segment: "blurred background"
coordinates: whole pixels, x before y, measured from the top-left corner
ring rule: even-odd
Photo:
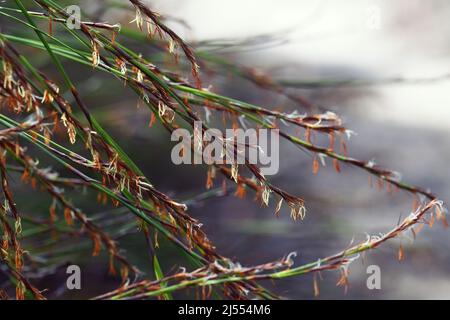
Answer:
[[[373,160],[380,165],[401,172],[404,180],[431,190],[446,202],[450,197],[450,42],[450,2],[443,0],[402,0],[290,1],[247,0],[209,1],[155,0],[148,2],[153,9],[169,17],[167,24],[201,51],[217,55],[244,66],[260,70],[286,86],[290,92],[303,95],[322,109],[335,112],[344,118],[346,127],[358,133],[349,141],[349,154],[360,159]],[[284,141],[281,146],[280,173],[272,178],[274,183],[305,199],[308,211],[305,221],[294,223],[284,210],[278,219],[273,214],[273,208],[261,208],[250,193],[243,201],[231,195],[192,203],[190,213],[204,224],[204,229],[221,253],[248,266],[271,261],[291,252],[297,251],[296,266],[339,252],[352,241],[364,241],[366,236],[388,231],[411,211],[413,197],[402,192],[393,195],[369,186],[367,174],[345,165],[340,175],[330,167],[322,168],[316,177],[311,172],[312,157]],[[432,229],[425,228],[416,240],[404,237],[386,244],[350,265],[350,285],[347,293],[337,285],[338,272],[324,272],[320,281],[320,299],[450,299],[450,232],[438,224]],[[118,83],[74,64],[71,73],[76,79],[87,104],[93,108],[96,116],[136,161],[157,188],[178,199],[186,199],[205,191],[206,170],[204,166],[173,165],[170,160],[171,145],[167,133],[158,126],[147,130],[149,115],[147,110],[136,108],[136,98]],[[305,111],[279,95],[267,92],[242,79],[205,72],[202,77],[204,86],[211,85],[212,91],[270,108],[285,107],[289,110]],[[63,270],[42,278],[39,283],[49,287],[49,297],[58,298],[87,297],[94,293],[103,293],[117,285],[117,280],[107,275],[107,264],[104,258],[85,259],[83,269],[88,281],[84,281],[82,293],[66,292],[57,282],[65,276]],[[134,14],[109,5],[111,1],[85,1],[83,9],[98,20],[128,25]],[[278,281],[274,287],[277,293],[291,299],[310,299],[314,297],[312,275]],[[141,234],[133,233],[123,238],[129,259],[146,268],[145,240]],[[50,201],[23,187],[20,192],[27,201],[21,204],[22,211],[47,210]],[[373,263],[381,267],[381,290],[368,290],[366,268]],[[161,261],[168,271],[177,262],[176,256],[162,244]],[[78,195],[78,202],[87,212],[98,211],[91,198]],[[405,249],[405,260],[399,263],[397,256],[400,241]]]

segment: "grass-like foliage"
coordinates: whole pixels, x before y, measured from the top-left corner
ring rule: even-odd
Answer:
[[[80,249],[79,244],[93,242],[92,257],[106,252],[110,258],[109,271],[122,279],[121,287],[95,298],[104,299],[135,299],[150,298],[171,299],[174,292],[182,292],[189,288],[200,298],[246,299],[251,298],[273,299],[279,297],[261,285],[261,280],[294,277],[326,270],[337,270],[341,275],[338,285],[347,286],[348,266],[362,252],[375,249],[387,241],[411,230],[415,235],[424,224],[432,224],[436,218],[446,224],[445,213],[441,203],[432,193],[401,181],[397,173],[380,167],[371,162],[352,158],[347,150],[346,141],[350,133],[336,114],[322,111],[312,101],[287,91],[283,85],[246,67],[237,65],[209,51],[195,50],[167,26],[163,17],[138,0],[115,2],[110,3],[134,18],[134,23],[126,26],[89,20],[83,13],[79,29],[69,29],[67,22],[70,17],[61,1],[47,0],[14,0],[0,6],[0,58],[2,66],[0,73],[0,171],[2,202],[0,209],[0,273],[8,280],[0,292],[2,298],[14,297],[11,292],[15,289],[15,299],[45,299],[47,293],[33,284],[33,277],[50,273],[58,266],[67,262],[68,251]],[[203,120],[205,131],[213,117],[237,130],[244,122],[257,128],[278,129],[282,143],[290,143],[313,155],[312,170],[317,173],[322,161],[331,163],[338,173],[344,164],[366,172],[380,188],[392,192],[400,190],[411,194],[416,204],[412,213],[380,236],[368,238],[333,255],[299,266],[293,264],[292,254],[280,252],[280,260],[254,266],[245,266],[220,254],[202,229],[201,222],[193,218],[186,204],[163,193],[145,176],[133,159],[133,154],[127,154],[96,118],[73,77],[74,70],[67,67],[68,62],[82,65],[86,71],[123,84],[123,91],[132,91],[143,106],[147,107],[151,125],[141,130],[152,130],[152,125],[162,125],[168,132],[166,138],[170,142],[170,132],[181,127],[194,131],[194,122]],[[235,185],[236,202],[248,192],[264,206],[274,205],[276,215],[288,213],[295,222],[305,219],[307,202],[275,185],[253,164],[247,163],[242,165],[209,165],[206,174],[208,190],[201,196],[213,198],[222,193],[222,180]],[[214,93],[202,79],[202,70],[215,70],[252,83],[260,88],[285,97],[296,104],[298,111],[288,113]],[[49,214],[45,220],[20,211],[17,205],[26,200],[14,191],[11,181],[13,177],[48,196]],[[145,237],[148,251],[152,257],[153,270],[139,270],[119,246],[128,231],[137,227]],[[117,207],[99,215],[82,211],[72,196],[74,190],[85,190],[86,195],[97,195],[98,207],[110,203]],[[167,270],[161,268],[158,237],[177,247],[177,266]],[[51,61],[51,69],[41,67],[42,58]],[[319,136],[329,138],[325,146],[315,142]],[[49,166],[60,168],[63,175],[51,170]],[[287,127],[298,129],[295,135],[288,132]],[[319,284],[314,282],[314,292],[318,294]],[[138,51],[145,46],[147,54]]]

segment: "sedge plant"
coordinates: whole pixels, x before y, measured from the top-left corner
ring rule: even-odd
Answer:
[[[387,241],[410,231],[416,234],[422,226],[436,219],[447,225],[443,204],[429,191],[402,181],[396,172],[380,167],[372,162],[352,158],[345,143],[350,133],[336,113],[323,111],[311,101],[286,89],[286,84],[273,81],[270,77],[230,61],[211,50],[196,50],[167,26],[165,18],[139,0],[105,3],[134,16],[135,27],[84,19],[77,21],[79,28],[71,28],[68,23],[73,18],[59,0],[15,0],[0,8],[2,25],[0,31],[0,100],[2,107],[0,114],[0,171],[2,203],[0,210],[0,271],[8,280],[0,292],[1,298],[10,298],[11,292],[6,287],[15,289],[15,299],[45,299],[47,293],[33,283],[30,274],[51,274],[57,266],[65,264],[71,252],[92,245],[92,257],[104,252],[109,256],[109,272],[121,279],[120,287],[91,299],[173,299],[173,294],[189,289],[194,290],[199,298],[257,299],[275,299],[280,297],[260,284],[262,280],[275,280],[334,270],[340,273],[339,285],[348,286],[348,265],[364,252],[376,249]],[[233,259],[222,255],[202,229],[202,224],[190,214],[189,204],[194,198],[181,201],[162,192],[145,175],[134,160],[108,132],[96,115],[73,79],[73,70],[66,69],[66,61],[89,68],[94,76],[101,74],[112,82],[119,82],[148,109],[149,129],[158,122],[169,134],[180,127],[195,131],[194,122],[216,117],[236,129],[242,128],[241,118],[256,128],[277,129],[282,140],[312,154],[312,171],[317,174],[322,161],[330,162],[338,173],[344,164],[365,171],[380,188],[390,191],[399,190],[410,193],[415,202],[414,211],[381,236],[370,237],[333,255],[299,266],[293,264],[293,254],[280,253],[281,259],[254,266],[243,266]],[[294,222],[306,219],[307,201],[279,187],[262,174],[259,167],[246,160],[245,164],[209,164],[206,174],[206,190],[199,198],[213,198],[224,193],[220,181],[228,181],[239,198],[251,192],[257,202],[266,207],[274,202],[276,215],[288,213]],[[202,78],[203,70],[227,71],[233,77],[244,79],[263,89],[285,97],[295,104],[298,111],[289,113],[215,93]],[[19,174],[21,183],[49,196],[48,218],[43,219],[21,212],[16,204],[23,200],[11,188],[11,176]],[[121,248],[121,240],[138,227],[153,261],[151,270],[139,270]],[[104,212],[90,213],[80,209],[69,191],[83,189],[88,194],[97,194],[98,206],[111,202],[116,208]],[[182,269],[162,269],[158,237],[174,245]],[[31,55],[45,56],[51,62],[52,70],[44,70]],[[64,174],[48,169],[46,162],[57,164]],[[314,137],[327,137],[327,145],[316,143]],[[296,135],[288,132],[287,125],[298,129]],[[314,276],[314,293],[318,294],[319,286]],[[148,49],[145,55],[137,49],[144,46]],[[169,66],[163,62],[168,59],[175,61]],[[403,257],[403,248],[399,248],[399,259]]]

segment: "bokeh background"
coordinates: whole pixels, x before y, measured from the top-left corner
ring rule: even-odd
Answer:
[[[169,16],[169,25],[197,48],[222,56],[244,66],[255,68],[288,85],[291,92],[302,94],[323,109],[333,111],[342,116],[347,127],[357,133],[349,142],[350,155],[362,159],[373,159],[379,164],[401,172],[405,181],[430,189],[446,202],[450,197],[450,54],[450,2],[443,0],[421,1],[417,0],[273,1],[263,0],[229,1],[181,0],[155,0],[148,3],[157,11]],[[284,211],[278,219],[273,216],[273,207],[264,209],[249,196],[243,200],[230,196],[195,202],[190,208],[192,215],[204,223],[204,229],[222,254],[233,258],[245,265],[252,265],[274,260],[294,251],[298,252],[295,264],[307,263],[332,254],[346,247],[353,238],[358,241],[391,229],[401,217],[409,214],[414,199],[406,193],[389,194],[369,187],[367,174],[346,166],[339,175],[330,167],[322,168],[316,177],[311,172],[312,157],[286,142],[281,145],[280,172],[272,181],[306,200],[308,211],[305,221],[293,223]],[[324,272],[320,284],[321,299],[450,299],[450,232],[437,224],[433,229],[425,228],[414,242],[409,236],[388,243],[350,266],[350,286],[347,294],[337,284],[338,272]],[[171,145],[167,133],[159,127],[147,129],[149,116],[147,110],[136,108],[136,98],[118,84],[112,84],[103,77],[74,65],[71,70],[86,101],[98,118],[133,157],[157,188],[179,199],[186,199],[205,191],[206,170],[201,166],[174,166],[170,160]],[[103,258],[89,259],[89,248],[83,260],[83,291],[77,293],[64,291],[64,270],[59,270],[36,281],[48,287],[51,298],[76,298],[104,292],[116,285],[118,281],[107,275],[107,265]],[[290,101],[264,91],[241,79],[205,74],[204,85],[211,84],[214,91],[268,107],[286,106],[289,111],[295,108]],[[293,299],[313,299],[313,277],[308,275],[276,282],[275,289],[282,296]],[[108,5],[109,1],[85,1],[82,9],[101,20],[126,24],[133,18],[132,14]],[[144,238],[134,231],[123,239],[129,257],[145,268],[147,257]],[[29,189],[18,187],[25,202],[20,205],[29,212],[47,210],[49,201]],[[371,291],[366,288],[366,267],[372,264],[380,265],[382,289]],[[176,256],[162,244],[161,259],[167,268],[177,263]],[[88,212],[98,210],[89,197],[79,194],[78,201]],[[400,241],[405,248],[406,259],[401,263],[396,259]],[[302,83],[314,84],[307,88],[293,88]]]

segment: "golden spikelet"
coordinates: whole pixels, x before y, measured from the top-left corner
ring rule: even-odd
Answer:
[[[16,300],[25,300],[25,286],[22,281],[19,281],[16,286]]]
[[[92,256],[98,256],[101,250],[101,239],[99,235],[97,234],[92,234],[93,247]]]
[[[4,78],[3,87],[5,88],[12,89],[13,77],[13,69],[11,64],[5,60],[3,60],[3,68]]]
[[[269,204],[270,195],[271,191],[269,187],[265,186],[264,187],[261,197],[263,205],[267,207]]]
[[[54,100],[54,98],[52,94],[47,90],[45,90],[42,98],[41,101],[42,104],[47,103],[52,103]]]
[[[114,259],[114,255],[111,251],[109,257],[109,266],[108,273],[111,275],[116,275],[117,273],[115,268]]]
[[[302,220],[305,218],[306,214],[306,209],[304,205],[300,203],[295,203],[297,204],[290,204],[291,211],[290,215],[292,220],[296,221],[298,220]]]
[[[238,185],[234,194],[237,197],[241,199],[244,199],[246,195],[246,189],[245,184],[238,184]]]
[[[403,246],[401,243],[399,248],[397,257],[399,262],[401,262],[405,259],[405,255]]]
[[[69,121],[67,128],[67,130],[70,142],[73,144],[76,142],[76,131],[75,126],[71,123]]]
[[[129,22],[131,23],[136,22],[137,27],[142,31],[143,29],[143,23],[144,21],[141,10],[137,7],[136,8],[135,19]]]
[[[73,213],[71,209],[67,207],[64,210],[64,217],[67,225],[71,226],[72,224],[73,226]]]
[[[56,210],[56,206],[54,202],[50,207],[49,210],[50,218],[50,222],[52,223],[56,221],[57,217]]]
[[[312,171],[315,176],[319,171],[320,167],[319,160],[317,156],[314,156],[313,163],[313,167]]]
[[[92,47],[92,64],[93,68],[99,67],[98,66],[100,62],[99,44],[94,40],[91,41]]]
[[[126,265],[122,265],[121,270],[120,270],[122,282],[125,283],[128,278],[129,273],[129,269]]]
[[[234,162],[231,166],[231,177],[237,184],[238,182],[238,165],[235,163]]]
[[[16,246],[15,257],[15,266],[18,272],[21,272],[23,267],[22,252],[23,254],[23,252],[19,245]]]
[[[275,214],[278,218],[279,214],[279,213],[281,209],[283,201],[283,198],[279,198],[281,199],[279,200],[275,209]]]
[[[320,289],[318,283],[316,275],[314,275],[313,285],[314,291],[314,297],[319,297],[320,293]]]

